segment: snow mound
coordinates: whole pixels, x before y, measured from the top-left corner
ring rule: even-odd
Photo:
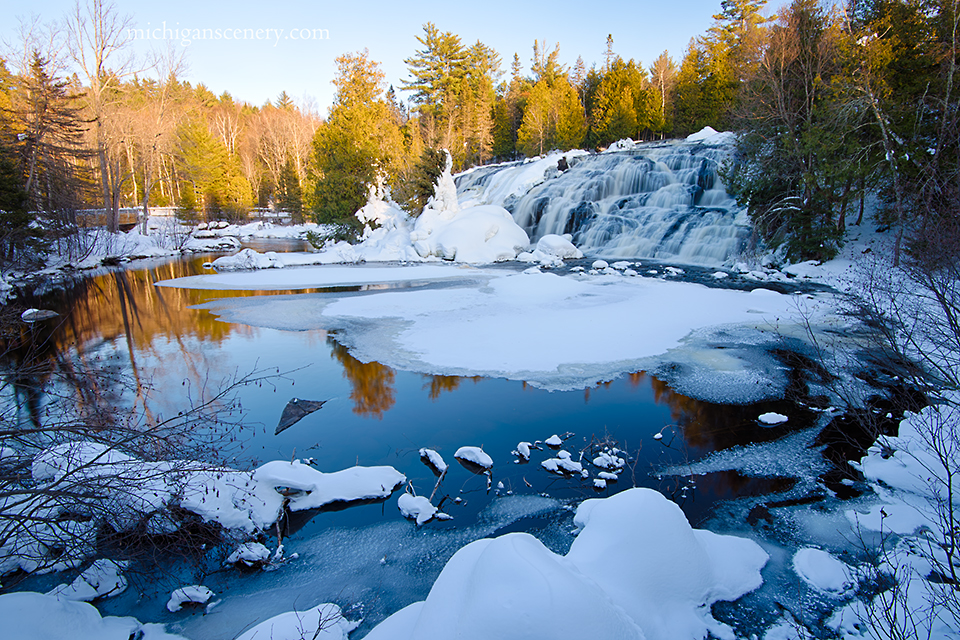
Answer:
[[[423,258],[433,257],[469,263],[488,263],[512,260],[530,245],[529,238],[524,230],[518,226],[509,212],[505,209],[496,205],[480,205],[462,210],[450,210],[438,211],[426,208],[418,219],[410,237],[417,252]]]
[[[648,640],[701,639],[709,632],[719,637],[733,637],[733,631],[711,617],[709,606],[717,600],[734,600],[762,584],[760,572],[768,555],[753,541],[692,529],[679,508],[654,490],[632,489],[605,499],[588,499],[578,508],[575,521],[583,528],[566,556],[558,556],[529,534],[515,533],[476,541],[460,549],[443,569],[425,601],[410,605],[381,623],[366,637],[370,640],[458,637],[463,640],[495,638],[503,640],[556,637],[586,637]]]
[[[796,552],[793,558],[793,567],[798,576],[808,585],[824,594],[835,597],[841,597],[853,591],[856,587],[856,583],[851,574],[850,568],[844,563],[825,551],[814,548],[802,548]]]
[[[348,634],[358,627],[360,622],[351,622],[344,617],[340,607],[334,604],[325,603],[308,610],[282,613],[259,624],[240,635],[236,640],[301,640],[307,638],[314,640],[347,640]]]

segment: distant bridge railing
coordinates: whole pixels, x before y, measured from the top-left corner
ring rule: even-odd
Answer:
[[[76,211],[77,226],[84,228],[107,226],[107,215],[105,209],[87,209]],[[273,210],[268,208],[252,208],[248,215],[249,219],[274,222],[281,225],[290,224],[292,217],[291,212]],[[119,223],[121,228],[131,228],[142,220],[143,211],[142,207],[121,207],[119,211]],[[176,217],[180,209],[175,206],[166,206],[164,207],[149,207],[150,217]]]

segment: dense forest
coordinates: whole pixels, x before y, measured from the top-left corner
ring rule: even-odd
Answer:
[[[791,258],[828,258],[842,242],[847,217],[863,217],[865,193],[880,194],[880,223],[897,230],[897,253],[954,237],[958,196],[957,3],[944,0],[851,0],[846,4],[798,0],[779,8],[765,7],[765,0],[722,0],[712,28],[692,40],[678,62],[666,51],[648,64],[617,55],[617,43],[608,37],[604,57],[588,66],[581,56],[571,69],[559,63],[559,44],[534,41],[530,60],[514,52],[509,64],[482,41],[469,45],[431,23],[424,24],[405,63],[410,76],[397,87],[388,86],[379,65],[365,50],[338,57],[335,101],[324,116],[283,94],[264,106],[247,104],[182,80],[178,61],[168,56],[145,66],[130,60],[125,24],[112,7],[99,1],[54,27],[25,27],[18,48],[0,61],[0,216],[4,262],[23,260],[47,237],[74,229],[80,209],[105,209],[109,229],[117,231],[121,207],[177,206],[185,220],[244,219],[252,208],[274,207],[290,212],[294,218],[356,227],[355,211],[365,203],[371,189],[389,187],[392,198],[416,216],[429,194],[447,148],[456,169],[572,148],[600,149],[622,138],[645,140],[684,136],[705,126],[740,131],[737,154],[724,173],[731,192],[750,210],[758,241],[787,247]]]

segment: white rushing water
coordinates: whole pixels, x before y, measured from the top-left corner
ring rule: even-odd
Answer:
[[[546,234],[572,234],[574,243],[587,254],[631,258],[650,258],[696,264],[724,264],[741,252],[750,233],[748,216],[727,193],[717,171],[733,149],[727,144],[709,144],[701,142],[642,143],[629,150],[612,153],[581,155],[567,154],[570,168],[562,172],[556,169],[560,154],[536,163],[517,163],[473,170],[457,178],[460,200],[469,199],[481,204],[497,204],[507,209],[534,241]],[[530,173],[543,171],[538,180],[530,180]]]

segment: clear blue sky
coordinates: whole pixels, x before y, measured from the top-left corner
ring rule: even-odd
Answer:
[[[182,39],[173,39],[174,46],[185,51],[188,68],[184,78],[194,83],[202,82],[217,94],[227,90],[236,98],[256,104],[275,99],[284,90],[296,99],[310,97],[324,116],[331,101],[335,58],[342,53],[368,49],[372,59],[380,62],[389,82],[397,86],[408,76],[403,61],[415,53],[424,22],[433,21],[439,29],[456,33],[467,46],[479,40],[499,52],[506,73],[515,52],[528,69],[534,40],[560,44],[561,62],[571,67],[580,54],[588,66],[602,63],[607,34],[613,34],[616,52],[626,59],[635,58],[646,66],[665,49],[679,62],[691,37],[703,34],[720,8],[720,0],[597,0],[522,2],[514,0],[489,0],[473,3],[427,0],[407,2],[361,2],[348,6],[343,1],[258,1],[212,2],[177,0],[142,2],[116,0],[119,11],[131,17],[131,27],[162,35],[157,29],[221,29],[221,39],[193,40],[185,47]],[[73,0],[0,0],[0,37],[9,43],[17,38],[17,18],[38,14],[45,22],[60,19],[74,4]],[[138,50],[161,43],[138,42]],[[304,40],[304,29],[312,36]]]

